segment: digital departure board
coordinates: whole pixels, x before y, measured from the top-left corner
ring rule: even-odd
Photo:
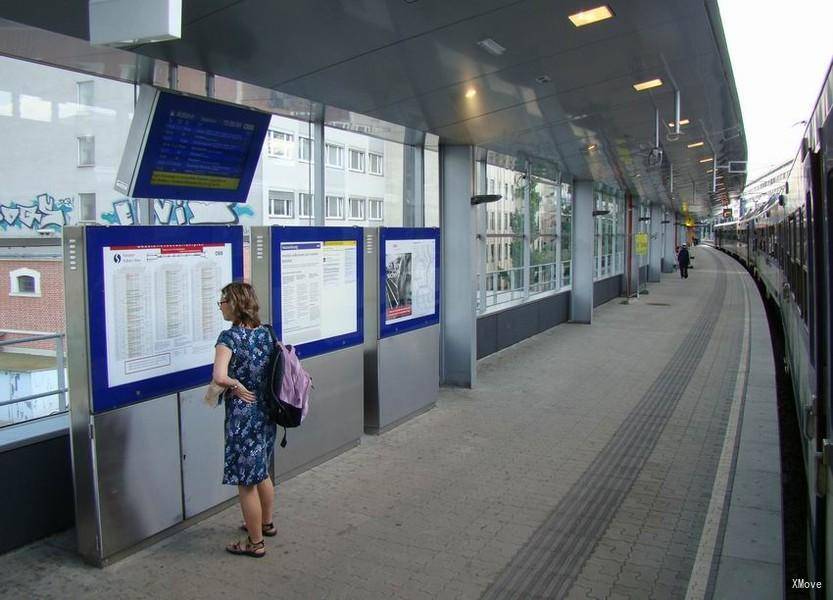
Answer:
[[[242,107],[161,90],[150,86],[142,87],[115,186],[116,190],[130,197],[231,202],[245,202],[257,164],[270,119],[269,114]]]

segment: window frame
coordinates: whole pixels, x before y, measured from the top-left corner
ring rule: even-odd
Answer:
[[[344,156],[345,146],[341,144],[334,144],[329,142],[325,144],[325,167],[329,168],[340,169],[344,170]],[[329,150],[330,148],[339,149],[338,155],[340,158],[340,164],[335,164],[330,162],[330,155]]]
[[[372,175],[377,176],[384,176],[384,155],[379,153],[368,151],[367,154],[367,172]],[[372,162],[371,157],[378,158],[379,170],[378,172],[372,169]]]
[[[384,220],[384,198],[367,197],[367,209],[366,213],[368,221],[378,221],[380,222]],[[379,208],[379,216],[374,218],[372,207],[372,206],[377,205]]]
[[[282,154],[273,151],[273,144],[274,138],[278,135],[288,136],[290,140],[283,140],[284,143],[295,144],[295,133],[277,128],[269,128],[267,131],[266,143],[267,157],[288,160],[293,160],[293,153],[291,149]]]
[[[325,196],[325,219],[336,220],[345,220],[344,200],[344,196],[342,195],[329,194]],[[330,203],[330,199],[336,199],[337,212],[338,216],[331,216],[329,211]]]
[[[310,164],[314,162],[314,142],[312,138],[301,135],[297,136],[298,142],[297,146],[298,150],[297,155],[297,161],[305,163],[310,163]],[[305,141],[309,149],[309,158],[304,158],[302,155],[301,150],[305,145]]]
[[[299,218],[307,219],[315,217],[315,200],[314,193],[310,192],[298,192],[298,210],[297,214]],[[310,213],[306,214],[302,212],[303,202],[305,196],[308,196],[310,201]]]
[[[270,188],[267,190],[268,208],[268,218],[291,219],[295,217],[295,192],[291,190]],[[289,207],[289,214],[280,214],[274,211],[273,210],[273,199],[281,203],[285,206]],[[273,198],[271,193],[280,194],[290,194],[291,198]]]
[[[9,272],[10,280],[10,287],[9,296],[16,297],[42,297],[41,278],[40,272],[34,270],[26,267],[22,267]],[[32,278],[34,285],[34,291],[30,292],[20,291],[20,279],[25,277]]]
[[[79,222],[96,222],[96,192],[78,192],[79,206]],[[86,206],[84,200],[89,200],[90,196],[92,201],[91,204],[92,218],[85,218],[85,212]]]
[[[76,137],[77,141],[77,167],[81,168],[84,167],[94,167],[96,163],[95,158],[95,135],[81,135]],[[91,162],[82,162],[82,140],[91,140]]]
[[[359,173],[366,173],[366,154],[365,150],[351,147],[348,147],[347,150],[348,159],[347,163],[347,167],[349,171]],[[361,157],[361,168],[359,169],[353,167],[352,160],[354,154]]]
[[[346,214],[347,220],[356,221],[365,221],[367,197],[363,196],[356,196],[350,195],[348,197]],[[359,216],[353,216],[353,200],[360,201],[359,207],[361,208]]]

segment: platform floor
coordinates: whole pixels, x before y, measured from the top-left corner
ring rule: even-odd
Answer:
[[[0,557],[0,596],[7,598],[439,598],[777,598],[782,596],[779,470],[773,364],[764,309],[750,276],[732,259],[712,249],[697,248],[697,266],[686,280],[669,273],[635,303],[610,302],[595,311],[593,326],[564,324],[480,361],[477,389],[442,389],[437,408],[379,437],[365,437],[357,448],[278,486],[277,537],[268,540],[268,555],[260,560],[227,556],[222,547],[237,535],[240,513],[233,507],[103,570],[86,566],[73,554],[71,535],[57,536]]]

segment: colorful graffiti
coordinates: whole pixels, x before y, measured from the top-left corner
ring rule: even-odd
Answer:
[[[68,214],[73,210],[73,202],[71,198],[56,199],[51,195],[45,193],[37,195],[33,204],[21,204],[14,202],[7,204],[0,204],[0,229],[5,230],[10,228],[29,229],[35,230],[40,229],[48,229],[59,230],[68,223]]]
[[[254,212],[251,207],[234,203],[220,203],[216,202],[153,200],[153,224],[178,225],[227,224],[239,224],[242,217],[254,217]],[[112,203],[113,211],[102,213],[102,219],[109,224],[126,225],[136,224],[135,204],[133,200],[125,198]]]

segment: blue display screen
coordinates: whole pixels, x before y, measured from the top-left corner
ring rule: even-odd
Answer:
[[[294,346],[300,358],[307,358],[364,343],[363,294],[363,229],[356,227],[286,227],[274,226],[271,230],[272,298],[272,323],[283,341]]]
[[[436,324],[440,317],[440,230],[436,228],[386,228],[380,228],[379,272],[379,337],[384,338]]]
[[[153,113],[145,147],[141,157],[132,196],[140,198],[158,198],[206,201],[245,202],[257,164],[271,116],[266,113],[158,90],[159,96]]]
[[[133,226],[129,227],[85,227],[91,395],[92,411],[98,413],[208,383],[212,377],[213,346],[222,329],[228,327],[216,305],[221,288],[231,280],[240,281],[243,277],[243,232],[240,226]]]

